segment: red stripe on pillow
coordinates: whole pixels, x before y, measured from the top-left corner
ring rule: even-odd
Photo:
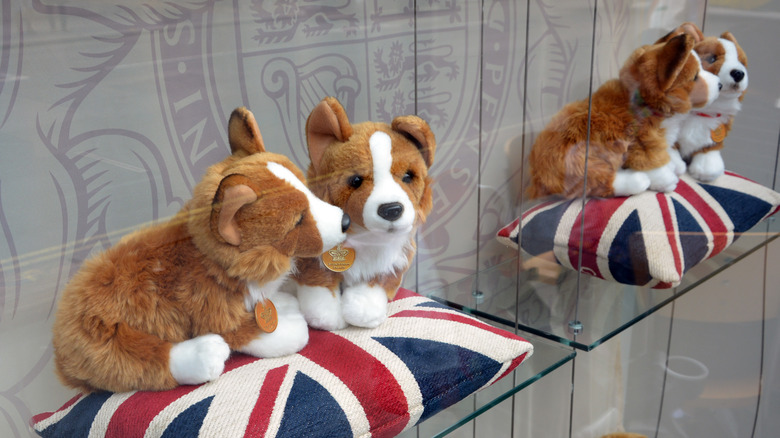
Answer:
[[[523,219],[528,216],[541,209],[549,206],[550,205],[556,203],[554,202],[543,202],[531,208],[522,215]]]
[[[126,438],[128,430],[144,431],[153,419],[166,407],[183,396],[198,388],[198,386],[187,385],[177,387],[167,391],[141,391],[134,394],[117,407],[112,416],[105,434],[105,438]]]
[[[250,415],[249,423],[245,432],[245,437],[260,437],[266,434],[270,422],[270,418],[274,408],[280,388],[287,373],[288,364],[280,367],[269,370],[266,375],[259,393],[258,399]]]
[[[341,380],[360,401],[369,421],[371,431],[395,422],[395,426],[381,431],[388,436],[394,436],[400,433],[408,421],[409,415],[405,394],[392,373],[378,360],[359,347],[342,337],[327,331],[311,330],[309,343],[307,347],[299,353],[328,370]],[[361,368],[357,371],[353,365],[360,362]],[[399,421],[399,417],[403,417],[407,421]]]
[[[683,271],[681,251],[678,239],[678,234],[668,230],[677,230],[677,225],[675,222],[669,207],[669,198],[663,193],[657,193],[656,197],[664,223],[669,246],[671,249],[673,256],[675,271],[681,276],[683,275]]]
[[[710,254],[714,255],[720,253],[728,245],[728,233],[732,232],[726,226],[715,211],[709,206],[707,202],[703,199],[684,181],[680,180],[677,187],[676,192],[683,196],[698,212],[705,221],[713,236],[713,248]]]
[[[502,379],[511,372],[525,360],[527,353],[523,353],[523,354],[513,359],[509,366],[504,373],[492,382],[491,385],[496,382]]]
[[[472,326],[490,332],[508,339],[516,339],[517,336],[505,330],[497,328],[470,317],[444,312],[439,312],[430,310],[414,309],[408,309],[392,315],[393,318],[402,317],[414,317],[439,320],[448,320]]]
[[[399,288],[396,294],[396,295],[392,301],[396,301],[402,299],[418,296],[420,296],[419,295],[405,288]]]
[[[56,413],[64,411],[70,407],[86,395],[84,394],[78,394],[65,403],[62,407],[57,410],[53,412],[47,412],[35,415],[31,419],[30,424],[34,425],[43,421],[49,418]]]
[[[583,214],[585,215],[584,236],[582,240],[582,267],[589,268],[590,274],[600,278],[604,278],[598,267],[598,246],[610,220],[614,214],[623,204],[627,198],[626,197],[606,199],[594,199],[587,202],[583,210],[577,217],[572,227],[569,239],[569,255],[571,266],[577,268],[579,262],[578,258]]]

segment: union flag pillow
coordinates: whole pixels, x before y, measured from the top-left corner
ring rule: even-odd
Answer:
[[[57,411],[35,415],[31,421],[34,430],[42,437],[305,437],[389,437],[394,436],[505,376],[532,354],[534,348],[526,340],[402,288],[389,306],[388,319],[377,329],[351,328],[330,332],[311,329],[309,344],[297,354],[276,359],[260,359],[236,353],[228,360],[224,374],[213,382],[196,386],[184,386],[161,392],[96,393],[76,396]]]
[[[584,207],[584,233],[582,227],[582,199],[549,201],[536,205],[497,232],[498,241],[517,249],[519,235],[521,248],[533,257],[551,252],[560,265],[576,270],[580,253],[580,240],[582,235],[582,272],[601,278],[631,285],[646,285],[656,288],[670,288],[679,284],[684,273],[697,264],[719,253],[733,243],[741,234],[778,211],[780,194],[734,173],[727,173],[710,183],[701,183],[684,174],[675,191],[669,194],[648,191],[628,197],[588,199]]]

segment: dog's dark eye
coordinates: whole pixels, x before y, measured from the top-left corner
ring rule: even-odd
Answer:
[[[414,178],[415,174],[411,171],[407,171],[403,176],[402,178],[402,182],[407,183],[405,184],[411,183]]]
[[[352,175],[354,176],[349,177],[347,181],[347,184],[351,187],[356,189],[360,187],[362,185],[363,179],[361,176],[357,175]]]
[[[302,212],[298,220],[295,225],[296,227],[300,226],[303,222],[305,218],[306,212],[304,212],[306,211]]]
[[[693,80],[694,82],[698,80],[699,76],[698,73],[694,76]]]
[[[715,63],[717,59],[716,55],[710,55],[704,60],[708,63],[711,64]]]

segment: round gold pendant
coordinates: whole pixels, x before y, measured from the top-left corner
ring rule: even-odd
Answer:
[[[322,254],[321,258],[325,266],[330,270],[334,272],[343,272],[350,268],[354,262],[356,257],[356,253],[354,249],[339,245]]]
[[[722,142],[725,139],[726,135],[726,130],[725,125],[721,124],[716,128],[712,130],[711,131],[711,139],[716,143]]]
[[[277,327],[278,321],[278,317],[276,309],[273,303],[269,300],[256,302],[255,309],[255,316],[258,327],[264,332],[269,333],[273,332]]]

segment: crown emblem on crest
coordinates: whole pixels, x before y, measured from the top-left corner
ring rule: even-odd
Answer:
[[[331,256],[334,262],[341,262],[346,261],[346,258],[349,253],[348,250],[344,249],[339,246],[339,247],[329,250],[328,252]]]

